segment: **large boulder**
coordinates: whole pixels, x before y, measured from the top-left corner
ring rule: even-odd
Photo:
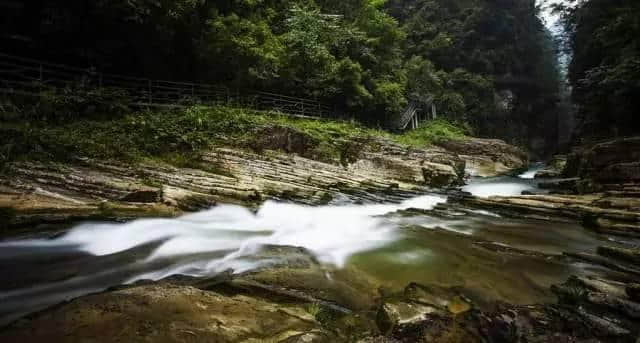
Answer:
[[[443,313],[436,308],[432,306],[398,300],[384,302],[380,307],[377,313],[376,322],[381,332],[385,334],[391,333],[396,328],[400,326],[413,325],[420,323],[428,319],[431,314],[438,313]]]
[[[535,178],[539,179],[550,178],[558,178],[562,177],[567,161],[567,157],[564,155],[556,155],[549,160],[545,169],[539,171],[535,174]]]
[[[600,183],[611,183],[640,182],[640,148],[640,137],[630,137],[628,138],[616,139],[585,146],[578,147],[568,156],[567,163],[565,170],[565,176],[571,177],[575,176],[593,179]]]
[[[495,139],[488,139],[473,138],[461,140],[441,140],[438,145],[449,151],[453,152],[457,154],[466,161],[467,169],[473,176],[488,177],[511,173],[526,168],[529,162],[528,156],[526,152],[519,148],[508,144],[501,140]]]
[[[417,283],[412,283],[405,287],[404,293],[391,296],[383,301],[380,306],[377,313],[376,320],[378,327],[382,333],[387,335],[396,332],[403,331],[403,328],[412,327],[419,325],[434,318],[440,318],[464,313],[472,309],[471,302],[453,290],[449,288],[422,285]]]

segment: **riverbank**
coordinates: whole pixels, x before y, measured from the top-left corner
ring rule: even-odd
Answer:
[[[38,127],[14,125],[3,129],[5,144],[8,150],[0,179],[0,218],[4,227],[19,227],[84,220],[122,220],[139,217],[173,217],[183,213],[206,209],[217,203],[232,203],[255,206],[267,200],[281,200],[312,205],[350,203],[376,203],[401,200],[434,188],[440,189],[463,185],[467,160],[478,157],[495,166],[494,174],[527,166],[526,154],[499,141],[489,142],[496,149],[491,156],[483,156],[487,149],[478,149],[477,154],[461,155],[436,144],[463,140],[467,146],[487,146],[487,141],[464,136],[461,130],[445,122],[436,122],[405,135],[396,135],[365,128],[353,123],[294,119],[225,108],[193,108],[182,113],[145,113],[113,120],[92,120]],[[502,160],[512,161],[507,170]]]
[[[498,212],[502,215],[556,221],[571,221],[579,223],[600,233],[635,238],[640,238],[640,174],[640,137],[621,138],[575,148],[569,156],[556,157],[547,169],[539,171],[535,174],[538,185],[544,192],[526,192],[522,195],[514,196],[475,197],[464,194],[450,198],[454,202],[469,206]]]
[[[635,238],[620,238],[619,231],[585,231],[581,225],[585,218],[598,214],[597,222],[622,217],[634,221],[633,197],[622,203],[594,194],[568,194],[567,187],[550,191],[562,194],[477,197],[455,191],[471,171],[495,174],[520,170],[526,162],[521,151],[492,140],[442,138],[423,148],[393,136],[335,135],[349,140],[333,147],[358,145],[349,159],[320,157],[311,154],[324,140],[313,140],[329,133],[317,124],[306,124],[321,132],[309,133],[304,127],[272,123],[254,128],[246,141],[259,142],[260,149],[220,141],[199,150],[185,163],[162,155],[130,159],[75,155],[63,160],[15,160],[5,164],[1,192],[6,219],[12,229],[36,227],[20,239],[3,241],[0,269],[8,277],[2,288],[1,319],[10,324],[0,332],[3,341],[159,341],[390,342],[439,341],[473,342],[494,341],[600,341],[633,342],[638,333],[638,252]],[[119,221],[123,224],[84,224],[69,232],[46,234],[47,224],[64,224],[80,220]],[[417,195],[450,188],[446,197]],[[568,180],[548,182],[563,186]],[[213,207],[211,211],[183,215]],[[131,221],[145,216],[153,219]],[[71,302],[52,305],[71,298]]]

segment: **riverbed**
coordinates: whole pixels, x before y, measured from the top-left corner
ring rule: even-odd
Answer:
[[[461,289],[481,307],[497,301],[524,304],[554,301],[548,286],[565,281],[569,275],[597,275],[606,271],[562,258],[564,252],[592,252],[608,238],[591,232],[576,224],[502,218],[498,214],[485,211],[450,211],[445,217],[428,211],[447,202],[446,195],[426,194],[398,203],[367,205],[319,206],[314,207],[268,201],[256,211],[233,205],[219,205],[209,210],[173,219],[147,219],[124,223],[83,223],[64,233],[34,235],[0,241],[0,271],[4,276],[0,288],[0,324],[6,324],[26,314],[87,294],[102,291],[110,287],[146,280],[157,280],[177,275],[206,278],[228,271],[239,274],[268,268],[287,256],[260,256],[264,246],[294,246],[304,248],[324,267],[327,282],[350,282],[354,273],[366,281],[362,294],[370,294],[371,289],[398,291],[411,282]],[[520,176],[473,180],[463,189],[479,196],[502,195],[517,195],[524,191],[537,190],[535,181],[526,173]]]

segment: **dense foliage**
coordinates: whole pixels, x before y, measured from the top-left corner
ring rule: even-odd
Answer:
[[[489,0],[466,1],[460,0],[392,0],[389,5],[394,16],[400,18],[408,35],[405,52],[424,65],[424,60],[429,60],[418,75],[418,87],[428,88],[435,96],[440,108],[451,117],[468,122],[481,135],[504,137],[514,142],[540,149],[551,148],[556,141],[558,88],[559,81],[555,46],[551,36],[537,15],[539,11],[534,0],[501,1]],[[547,141],[552,146],[534,146],[536,141]]]
[[[399,115],[410,101],[425,105],[435,100],[440,115],[470,125],[478,135],[502,136],[523,145],[537,138],[552,139],[557,85],[554,50],[549,37],[538,17],[534,0],[391,0],[157,0],[71,1],[38,0],[5,11],[5,45],[15,51],[70,64],[94,66],[105,71],[177,80],[197,80],[243,88],[260,89],[322,100],[371,124],[384,124]]]
[[[581,124],[579,134],[592,138],[636,134],[640,133],[640,118],[636,112],[640,105],[640,3],[636,0],[582,0],[570,2],[568,6],[561,8],[568,35],[567,43],[572,53],[572,59],[569,69],[569,80],[573,88],[573,100],[578,105]]]
[[[354,148],[358,149],[363,142],[373,142],[372,137],[384,137],[404,144],[422,147],[435,143],[442,139],[461,139],[465,137],[465,131],[453,124],[443,120],[434,121],[418,130],[400,134],[391,134],[384,131],[367,128],[355,122],[298,119],[271,113],[224,107],[192,107],[183,110],[127,112],[116,118],[95,114],[91,117],[77,118],[71,121],[62,121],[55,124],[39,120],[25,121],[16,121],[0,126],[0,169],[5,163],[21,159],[39,159],[49,161],[63,161],[80,157],[137,161],[151,159],[159,159],[173,164],[186,166],[200,161],[200,154],[216,146],[232,145],[236,147],[257,150],[264,149],[264,144],[260,140],[268,136],[268,132],[284,129],[304,135],[308,140],[308,151],[300,152],[306,157],[332,163],[349,163]],[[0,107],[0,121],[13,114],[16,108]],[[197,165],[201,169],[207,166]]]

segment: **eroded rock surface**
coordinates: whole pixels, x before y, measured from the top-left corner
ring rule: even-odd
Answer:
[[[285,200],[308,204],[322,204],[338,202],[373,203],[398,200],[423,192],[426,187],[442,187],[460,185],[463,179],[464,162],[456,155],[438,148],[428,149],[415,149],[384,140],[371,144],[345,165],[318,160],[298,155],[297,151],[303,143],[289,139],[286,133],[279,133],[266,147],[281,148],[285,151],[266,150],[260,153],[230,148],[219,148],[206,153],[192,168],[178,167],[155,161],[144,162],[132,165],[116,162],[79,159],[73,164],[22,162],[10,164],[0,179],[0,219],[3,226],[66,220],[100,218],[106,219],[126,218],[138,210],[141,217],[148,213],[155,216],[174,215],[183,211],[195,211],[212,206],[217,202],[256,204],[269,199]]]
[[[532,195],[508,197],[496,196],[485,198],[463,195],[449,197],[451,202],[463,204],[471,207],[491,210],[501,214],[513,217],[522,217],[556,221],[568,220],[581,222],[599,232],[640,238],[640,198],[622,198],[602,193],[586,195]]]
[[[523,150],[514,146],[507,144],[503,140],[474,138],[467,140],[445,140],[437,143],[442,147],[457,154],[466,161],[467,169],[473,176],[486,177],[491,177],[509,173],[515,171],[525,169],[529,162],[527,153]]]
[[[306,342],[305,337],[314,338],[312,342],[332,342],[332,335],[323,330],[312,314],[302,304],[285,304],[240,294],[234,295],[225,295],[210,291],[205,291],[191,287],[168,284],[151,284],[85,297],[17,324],[0,334],[2,342],[165,342]]]
[[[539,171],[535,175],[535,179],[546,179],[561,178],[565,169],[567,161],[567,157],[564,155],[556,155],[551,158],[544,169]]]

